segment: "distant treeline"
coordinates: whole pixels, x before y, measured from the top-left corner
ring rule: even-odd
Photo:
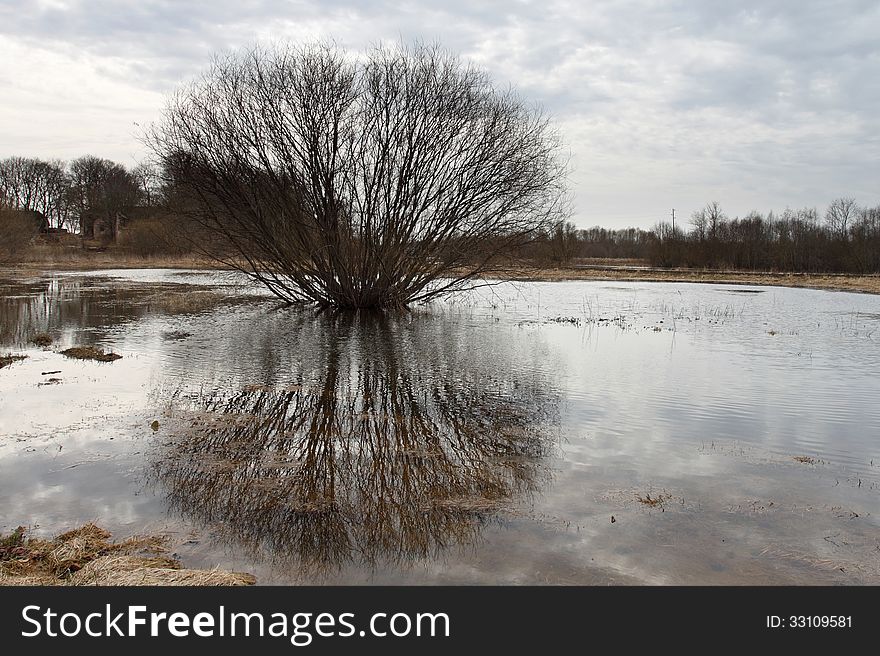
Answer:
[[[853,198],[838,198],[832,202],[822,215],[816,208],[787,209],[778,214],[753,212],[744,217],[728,218],[717,201],[710,203],[692,215],[687,229],[662,221],[651,230],[631,229],[612,230],[598,227],[582,230],[567,222],[558,225],[531,246],[528,255],[562,264],[577,258],[629,258],[647,260],[652,266],[806,272],[880,273],[880,206],[860,207]]]
[[[83,245],[96,243],[102,246],[116,243],[129,253],[139,255],[179,254],[188,250],[187,245],[173,238],[165,221],[160,219],[166,206],[163,187],[155,170],[145,165],[128,168],[116,162],[91,155],[86,155],[70,161],[52,160],[15,156],[0,160],[0,259],[16,258],[25,253],[39,233],[57,241],[66,234],[81,237]]]
[[[716,201],[693,213],[685,225],[662,222],[647,230],[637,228],[611,229],[599,227],[579,229],[570,222],[560,222],[520,250],[520,257],[541,264],[567,265],[577,258],[639,259],[654,266],[778,271],[880,273],[880,206],[862,208],[853,198],[837,198],[822,213],[815,208],[787,209],[777,214],[753,211],[744,217],[729,218]],[[125,246],[142,256],[182,251],[186,246],[176,235],[173,222],[182,220],[174,212],[174,190],[161,181],[173,178],[142,164],[130,169],[116,162],[88,155],[67,162],[14,156],[0,161],[0,247],[10,250],[37,231],[65,231],[96,240],[98,224],[110,232],[103,237],[115,240],[121,217],[140,219],[127,225]]]
[[[16,156],[0,160],[0,206],[32,214],[41,224],[40,229],[90,234],[94,223],[98,218],[113,223],[119,214],[133,207],[148,205],[157,200],[155,178],[149,167],[142,165],[129,169],[118,163],[90,155],[86,155],[68,162]]]

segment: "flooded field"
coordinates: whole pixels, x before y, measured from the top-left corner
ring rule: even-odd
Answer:
[[[260,583],[745,584],[879,584],[880,575],[880,296],[798,289],[676,283],[538,282],[492,286],[399,315],[338,314],[291,308],[227,276],[169,269],[31,274],[0,273],[0,532],[28,523],[47,536],[92,520],[120,536],[164,532],[186,567],[214,567],[253,572]]]

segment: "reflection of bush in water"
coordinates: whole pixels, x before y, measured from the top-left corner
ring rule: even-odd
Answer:
[[[516,495],[535,490],[541,461],[551,442],[542,427],[552,426],[553,396],[536,385],[513,384],[494,375],[459,371],[454,378],[442,367],[406,362],[386,348],[379,357],[374,350],[341,368],[331,346],[327,353],[326,374],[318,387],[249,385],[238,391],[200,398],[190,416],[190,427],[175,439],[155,467],[173,506],[254,545],[264,542],[278,556],[292,555],[310,569],[327,569],[351,561],[369,564],[379,559],[406,560],[427,557],[446,547],[473,542],[481,526]]]

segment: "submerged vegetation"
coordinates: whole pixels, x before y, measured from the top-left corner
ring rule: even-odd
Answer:
[[[663,492],[654,494],[653,497],[649,491],[643,495],[637,494],[636,497],[636,501],[643,505],[654,508],[658,507],[665,510],[664,505],[672,499],[672,494]]]

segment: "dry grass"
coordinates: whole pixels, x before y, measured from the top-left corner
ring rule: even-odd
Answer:
[[[67,357],[76,359],[91,360],[103,362],[111,362],[122,358],[122,356],[111,352],[105,352],[92,346],[73,347],[60,352]]]
[[[18,254],[16,267],[27,269],[61,269],[74,270],[163,268],[180,269],[212,269],[223,268],[215,261],[195,254],[173,255],[164,255],[158,254],[145,257],[130,253],[122,248],[111,246],[100,252],[89,251],[81,248],[77,239],[75,244],[41,244],[33,246]]]
[[[90,523],[62,534],[51,540],[27,538],[25,529],[20,527],[7,536],[0,537],[0,585],[235,585],[250,585],[256,581],[252,575],[220,570],[194,570],[182,569],[179,561],[166,555],[165,540],[157,536],[134,537],[118,543],[110,542],[111,533]]]
[[[22,360],[27,358],[27,356],[21,355],[13,355],[8,355],[0,356],[0,368],[6,367],[14,362]]]
[[[222,304],[228,297],[216,292],[208,290],[189,290],[182,292],[162,292],[149,299],[150,304],[165,313],[172,314],[191,314],[213,309]]]
[[[809,456],[793,456],[793,459],[798,462],[806,464],[814,464],[818,461],[814,458]]]
[[[642,267],[649,266],[649,261],[645,259],[633,258],[596,257],[586,257],[584,258],[574,258],[571,264],[579,265],[602,266],[612,266],[616,267],[627,266],[633,266]]]
[[[254,585],[255,579],[252,575],[216,569],[208,570],[181,569],[176,561],[171,561],[172,567],[163,566],[162,561],[146,562],[142,559],[129,556],[102,557],[89,563],[72,577],[71,584],[77,586],[91,585],[114,586],[231,586]]]
[[[496,277],[524,281],[588,280],[632,282],[676,282],[795,287],[880,294],[880,275],[817,274],[797,273],[761,273],[741,271],[718,271],[675,269],[647,269],[627,268],[625,264],[616,267],[594,266],[587,268],[568,267],[552,268],[538,268],[521,267]]]
[[[35,345],[41,347],[47,347],[53,345],[54,340],[50,334],[46,333],[38,333],[32,337],[30,341]]]

